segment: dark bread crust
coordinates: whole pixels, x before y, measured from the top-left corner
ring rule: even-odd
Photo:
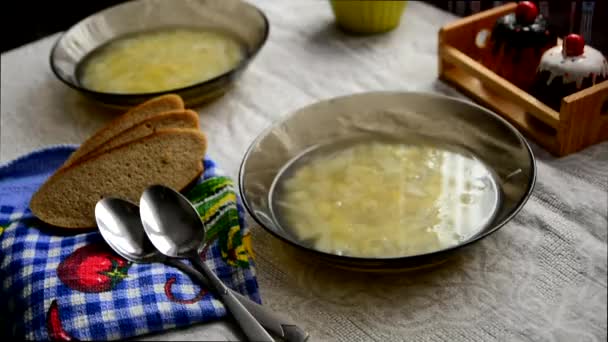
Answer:
[[[185,106],[183,101],[180,96],[173,94],[168,94],[151,99],[133,108],[116,118],[99,130],[85,141],[66,161],[61,168],[67,167],[73,164],[81,157],[91,152],[123,131],[132,127],[144,120],[158,114],[169,111],[178,110],[184,110]]]
[[[191,110],[176,110],[157,114],[124,131],[123,131],[104,143],[94,150],[78,158],[79,159],[86,159],[93,155],[104,152],[130,141],[136,140],[145,136],[155,133],[157,130],[171,128],[186,128],[197,129],[199,126],[199,121],[198,114]]]

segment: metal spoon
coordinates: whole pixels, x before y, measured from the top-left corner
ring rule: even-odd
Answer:
[[[127,260],[137,263],[148,263],[159,262],[177,268],[195,280],[208,287],[208,282],[202,274],[190,266],[177,259],[169,258],[158,251],[150,241],[145,233],[139,214],[139,207],[131,202],[116,198],[104,198],[98,202],[95,208],[95,217],[102,236],[111,248]],[[307,340],[309,335],[292,321],[281,316],[235,291],[230,290],[236,297],[263,326],[277,336],[288,342],[303,342]]]
[[[205,230],[202,222],[196,210],[184,196],[170,188],[160,185],[154,185],[146,189],[140,199],[140,217],[146,233],[153,245],[164,255],[177,258],[188,258],[198,270],[202,272],[209,281],[211,288],[215,290],[234,317],[246,336],[252,341],[274,341],[272,338],[260,324],[229,290],[227,286],[208,267],[199,255],[204,246],[205,238]]]

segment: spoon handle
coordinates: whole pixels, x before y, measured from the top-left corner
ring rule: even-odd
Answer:
[[[231,289],[230,290],[235,296],[258,321],[266,329],[277,336],[288,342],[305,342],[310,335],[291,320],[271,310],[264,306],[257,303],[245,296]],[[194,280],[208,287],[209,283],[205,277],[198,271],[189,265],[177,259],[166,259],[165,263],[180,270],[189,276]]]
[[[223,302],[234,317],[236,321],[250,341],[263,341],[274,342],[274,340],[268,333],[244,306],[238,300],[224,283],[219,278],[215,273],[211,271],[198,255],[197,255],[190,258],[191,262],[204,274],[209,281],[209,285],[214,289],[221,298]]]

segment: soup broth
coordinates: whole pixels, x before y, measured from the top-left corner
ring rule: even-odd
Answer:
[[[350,141],[328,147],[313,148],[291,161],[275,180],[270,200],[275,221],[300,241],[317,250],[334,254],[358,257],[379,258],[398,257],[428,253],[456,245],[474,236],[493,219],[500,200],[500,192],[491,170],[472,155],[463,150],[423,141],[405,143],[389,140],[380,139],[368,141]]]
[[[218,31],[184,28],[169,28],[129,35],[113,40],[90,53],[82,62],[77,73],[81,84],[85,87],[96,91],[114,93],[145,93],[158,92],[185,87],[214,78],[232,69],[244,59],[245,53],[244,45],[228,34]]]

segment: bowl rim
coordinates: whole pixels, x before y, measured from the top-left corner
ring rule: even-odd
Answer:
[[[76,82],[72,82],[61,76],[55,61],[55,54],[59,45],[68,33],[74,28],[80,25],[85,21],[104,12],[109,11],[122,6],[131,5],[136,2],[144,2],[148,0],[139,0],[130,2],[122,3],[105,8],[90,15],[82,19],[61,33],[53,45],[49,57],[49,61],[52,72],[58,79],[71,88],[95,97],[106,96],[110,96],[119,99],[124,99],[161,96],[165,94],[186,92],[202,86],[213,84],[223,79],[229,79],[245,69],[250,62],[255,58],[268,39],[270,31],[270,24],[268,19],[264,12],[256,6],[244,0],[236,0],[243,4],[250,7],[260,15],[263,21],[264,33],[258,43],[251,51],[247,51],[245,57],[237,65],[221,74],[210,79],[186,86],[178,88],[174,88],[161,91],[151,92],[127,93],[117,93],[97,91],[85,87]],[[90,51],[96,50],[100,45]],[[178,25],[173,26],[178,28]]]
[[[278,239],[305,252],[311,252],[317,256],[327,259],[339,259],[344,262],[361,263],[398,263],[442,255],[470,245],[496,232],[514,218],[522,209],[531,196],[536,183],[537,173],[536,159],[530,145],[524,137],[514,126],[501,116],[487,108],[467,100],[437,93],[413,91],[370,91],[354,93],[330,98],[322,99],[299,108],[282,117],[260,132],[247,149],[242,159],[238,172],[239,191],[243,204],[249,214],[258,225]],[[339,255],[322,251],[300,244],[285,237],[270,229],[254,214],[254,210],[250,207],[246,198],[244,186],[244,171],[246,163],[254,147],[269,132],[294,116],[300,111],[311,106],[324,102],[339,100],[361,95],[370,95],[373,94],[396,94],[412,96],[420,96],[458,102],[474,107],[499,120],[514,134],[523,145],[528,153],[529,160],[531,164],[531,176],[528,182],[526,192],[519,200],[511,213],[483,233],[479,233],[459,244],[438,250],[425,253],[396,257],[376,258]]]

